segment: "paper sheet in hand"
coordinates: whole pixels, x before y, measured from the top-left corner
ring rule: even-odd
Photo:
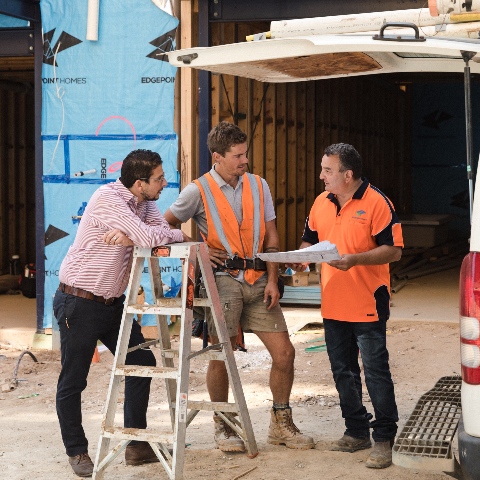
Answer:
[[[327,262],[340,259],[340,256],[335,245],[327,241],[323,241],[309,247],[303,249],[285,252],[265,253],[259,253],[256,255],[264,261],[282,263],[316,263]]]

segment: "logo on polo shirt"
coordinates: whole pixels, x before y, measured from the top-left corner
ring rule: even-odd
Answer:
[[[353,216],[352,217],[352,221],[356,223],[364,225],[365,224],[368,222],[367,213],[366,211],[362,210],[357,210]]]

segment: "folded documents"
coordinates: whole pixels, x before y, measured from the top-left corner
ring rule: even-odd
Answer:
[[[335,245],[327,241],[323,241],[306,248],[298,250],[284,252],[264,253],[258,253],[257,256],[263,260],[268,262],[287,263],[315,263],[328,262],[334,260],[339,260],[340,256]]]

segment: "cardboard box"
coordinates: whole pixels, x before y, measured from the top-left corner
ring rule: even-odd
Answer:
[[[315,271],[314,272],[310,271],[309,274],[309,283],[311,284],[318,285],[320,281],[320,273]]]
[[[308,286],[309,282],[309,272],[297,272],[293,275],[281,275],[282,279],[283,279],[286,286]]]
[[[448,239],[448,224],[452,219],[452,215],[430,215],[414,214],[400,217],[405,247],[424,247],[428,248],[445,243]]]

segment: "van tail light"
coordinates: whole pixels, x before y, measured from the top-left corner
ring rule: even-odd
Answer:
[[[464,259],[461,267],[460,276],[460,331],[461,353],[462,377],[463,381],[472,385],[480,385],[480,252],[470,252]]]

